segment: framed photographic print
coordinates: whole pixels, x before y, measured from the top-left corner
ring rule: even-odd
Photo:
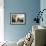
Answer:
[[[25,20],[26,19],[25,16],[27,14],[23,13],[10,13],[10,23],[13,24],[25,24],[26,23]]]

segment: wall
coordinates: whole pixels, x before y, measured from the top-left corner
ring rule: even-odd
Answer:
[[[46,4],[46,0],[41,0],[40,3],[40,7],[41,11],[44,9],[46,9]],[[43,12],[42,18],[43,16],[43,23],[41,20],[40,25],[46,26],[46,19],[45,21],[46,17],[46,10]]]
[[[43,22],[42,21],[40,21],[40,25],[45,26],[46,27],[46,11],[44,11],[42,17],[43,17]],[[42,11],[43,9],[46,9],[46,0],[42,0],[40,1],[40,10]],[[46,43],[46,40],[45,40],[45,43]],[[46,35],[45,35],[46,36]],[[46,38],[45,39],[46,39]]]
[[[33,25],[37,24],[34,22],[33,23],[33,19],[38,15],[34,14],[40,10],[40,0],[9,0],[11,1],[7,0],[4,0],[4,5],[5,5],[4,9],[5,7],[4,12],[4,32],[5,40],[10,41],[17,41],[21,38],[25,36],[30,30],[31,32],[32,26]],[[10,13],[16,13],[17,12],[22,12],[26,13],[26,24],[22,25],[11,25],[10,22]]]
[[[4,0],[0,0],[0,42],[3,42],[4,40]]]

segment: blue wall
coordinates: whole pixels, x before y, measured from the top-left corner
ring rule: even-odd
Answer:
[[[40,0],[7,0],[3,1],[5,2],[4,6],[5,5],[4,9],[5,7],[4,12],[4,27],[5,25],[4,29],[5,27],[4,31],[5,30],[4,34],[5,36],[5,40],[10,41],[17,41],[21,38],[25,36],[32,28],[32,25],[35,25],[37,23],[33,22],[33,20],[37,15],[36,14],[37,10],[38,12],[40,8]],[[26,13],[26,24],[24,25],[11,25],[10,22],[10,13],[16,13],[17,12],[22,12]]]

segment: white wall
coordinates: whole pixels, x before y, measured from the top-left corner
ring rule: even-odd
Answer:
[[[40,0],[40,10],[43,11],[41,10],[46,9],[46,4],[46,0]],[[40,23],[41,25],[46,26],[46,10],[43,12],[43,17],[42,15],[43,19],[43,23],[41,20]]]
[[[0,0],[0,42],[4,41],[4,7],[3,9],[4,5],[4,0]]]
[[[46,0],[40,0],[40,2],[41,6],[40,4],[41,9],[45,9],[44,8],[46,9]]]
[[[41,10],[46,9],[46,0],[40,0],[40,8]],[[40,25],[42,25],[46,27],[46,11],[44,11],[42,17],[43,17],[43,21],[44,22],[40,21]],[[46,43],[46,42],[45,41],[45,43]]]

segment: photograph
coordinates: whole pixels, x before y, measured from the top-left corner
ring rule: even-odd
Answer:
[[[11,14],[10,18],[11,17],[10,23],[13,24],[25,24],[25,14],[23,13],[11,13],[10,16]]]

